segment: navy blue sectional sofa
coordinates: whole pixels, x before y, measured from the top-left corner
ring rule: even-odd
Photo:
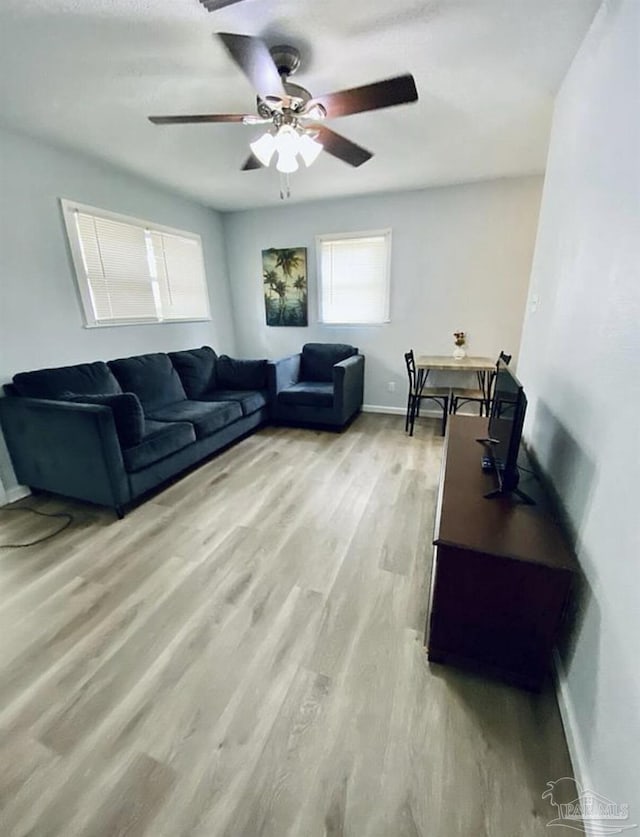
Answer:
[[[0,420],[17,478],[24,485],[112,507],[121,517],[127,504],[268,421],[267,360],[240,360],[218,355],[209,347],[167,354],[159,353],[16,374],[11,385],[5,385],[6,398],[0,398]]]

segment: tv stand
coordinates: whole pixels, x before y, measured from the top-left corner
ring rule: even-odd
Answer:
[[[577,564],[559,528],[547,510],[541,487],[536,494],[536,506],[518,502],[511,495],[502,493],[488,504],[484,497],[494,484],[494,474],[483,473],[479,465],[476,439],[486,430],[486,418],[451,416],[443,459],[434,536],[434,550],[425,640],[429,661],[478,668],[530,689],[539,690],[546,674]]]

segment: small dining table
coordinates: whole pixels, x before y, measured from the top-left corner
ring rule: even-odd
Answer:
[[[423,389],[431,371],[476,373],[478,385],[487,398],[489,397],[490,374],[496,369],[496,360],[493,358],[477,356],[468,356],[458,359],[451,356],[439,356],[421,355],[416,358],[417,385],[419,390]]]

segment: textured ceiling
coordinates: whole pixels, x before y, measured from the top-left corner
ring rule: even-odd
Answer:
[[[0,0],[0,86],[3,124],[97,156],[222,210],[279,204],[279,179],[274,169],[241,172],[250,141],[262,131],[242,125],[151,126],[148,114],[254,112],[256,100],[249,84],[211,33],[225,31],[261,36],[269,44],[288,42],[302,50],[302,66],[293,80],[317,95],[412,71],[419,91],[419,103],[333,120],[329,126],[376,153],[372,160],[356,170],[323,153],[310,169],[291,175],[292,200],[299,201],[543,172],[553,99],[594,15],[600,0],[269,0],[250,0],[210,14],[195,0]]]

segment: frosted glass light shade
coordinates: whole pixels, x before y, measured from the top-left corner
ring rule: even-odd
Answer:
[[[259,161],[265,166],[269,166],[274,153],[276,149],[276,140],[272,134],[267,132],[258,139],[250,143],[250,147],[252,152]]]
[[[291,173],[296,171],[299,166],[296,158],[299,148],[299,134],[289,126],[281,126],[275,139],[275,143],[278,153],[278,159],[276,165],[277,170],[283,173]]]
[[[299,137],[299,152],[308,168],[317,158],[323,148],[322,144],[318,142],[308,135],[304,134]]]
[[[279,172],[287,174],[297,171],[299,167],[295,154],[285,153],[279,151],[276,168]]]

